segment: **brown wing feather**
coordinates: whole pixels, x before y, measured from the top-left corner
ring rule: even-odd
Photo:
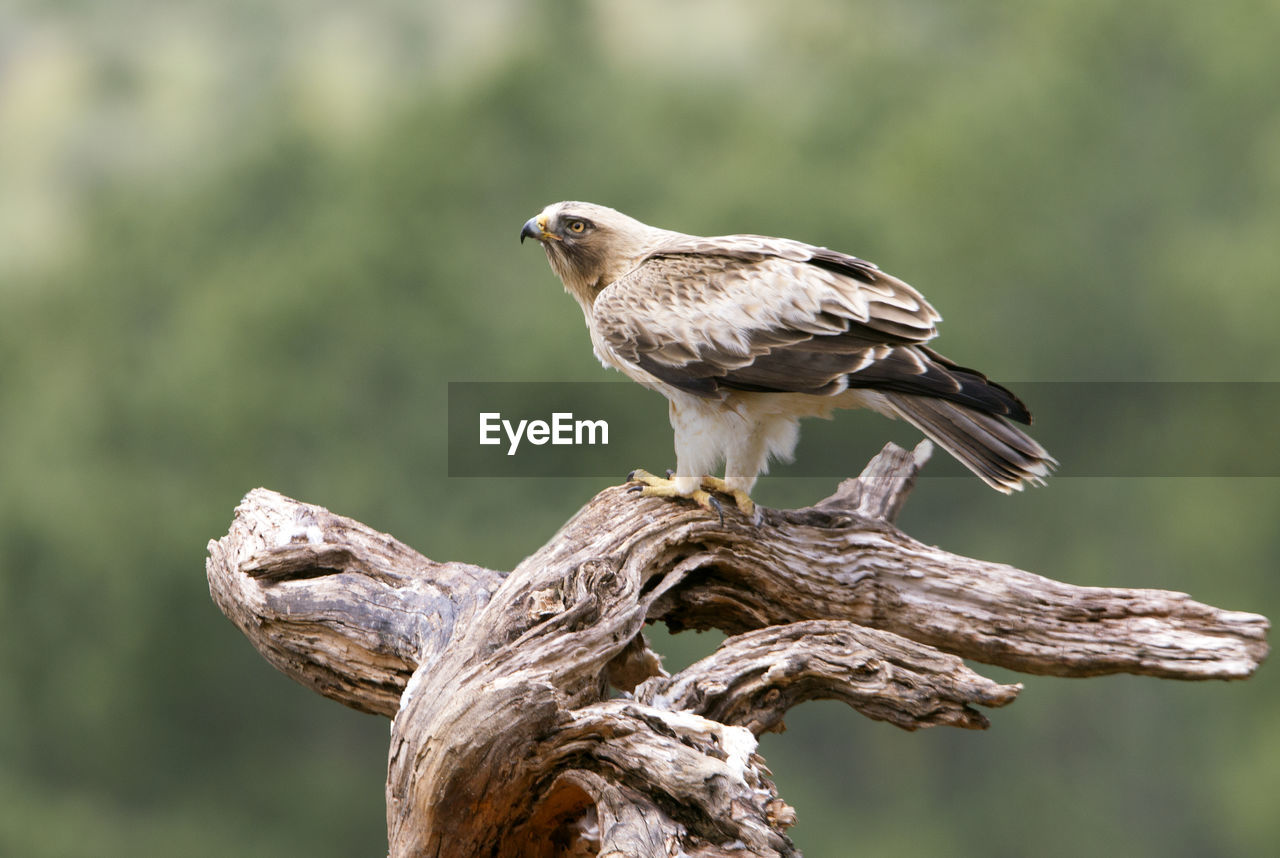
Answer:
[[[921,344],[934,336],[939,315],[913,288],[861,259],[801,243],[755,236],[733,236],[714,239],[680,239],[656,250],[637,268],[601,292],[592,311],[599,331],[619,357],[669,384],[690,393],[713,398],[725,390],[832,394],[854,387],[936,397],[1022,422],[1030,422],[1030,413],[1016,396],[976,371],[961,367]]]
[[[860,259],[796,242],[752,236],[732,236],[712,239],[680,239],[654,250],[637,268],[602,291],[592,310],[596,329],[620,358],[679,388],[710,397],[725,388],[831,393],[843,386],[842,377],[867,366],[893,346],[924,342],[934,336],[939,315],[913,288]]]

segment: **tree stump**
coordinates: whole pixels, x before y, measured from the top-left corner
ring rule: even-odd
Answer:
[[[806,510],[763,510],[758,525],[727,508],[723,519],[685,502],[638,497],[617,486],[598,493],[539,550],[508,574],[462,563],[437,563],[365,525],[260,488],[245,495],[227,536],[210,543],[207,570],[212,598],[269,662],[290,677],[350,707],[393,719],[386,794],[389,853],[394,858],[429,856],[798,856],[785,831],[795,819],[756,752],[758,735],[777,728],[790,706],[816,698],[840,699],[864,715],[910,730],[938,725],[983,729],[989,724],[978,708],[1010,704],[1022,686],[996,683],[968,669],[962,657],[1038,675],[1087,676],[1121,672],[1184,679],[1249,677],[1267,654],[1267,618],[1214,608],[1169,591],[1070,586],[1001,564],[965,558],[919,543],[892,523],[930,449],[926,441],[912,453],[890,445],[831,497]],[[646,622],[664,621],[672,630],[718,628],[731,635],[714,654],[671,677],[641,634]]]

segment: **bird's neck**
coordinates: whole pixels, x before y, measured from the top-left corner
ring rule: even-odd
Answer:
[[[585,314],[589,317],[595,298],[608,283],[599,276],[594,278],[570,267],[556,266],[554,258],[552,263],[566,290],[581,306]]]
[[[577,278],[565,277],[562,280],[567,291],[581,307],[586,317],[590,319],[593,305],[596,297],[606,284],[590,283]]]

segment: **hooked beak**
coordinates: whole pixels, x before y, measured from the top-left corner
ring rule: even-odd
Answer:
[[[521,244],[527,238],[532,238],[539,241],[558,240],[558,237],[553,234],[546,231],[545,227],[547,219],[545,215],[539,215],[526,221],[521,230],[520,235]]]

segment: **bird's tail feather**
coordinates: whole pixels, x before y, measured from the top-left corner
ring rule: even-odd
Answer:
[[[885,393],[885,397],[899,416],[915,426],[993,488],[1006,494],[1022,489],[1024,481],[1040,486],[1058,462],[1034,439],[1002,418],[939,399],[898,393]]]

